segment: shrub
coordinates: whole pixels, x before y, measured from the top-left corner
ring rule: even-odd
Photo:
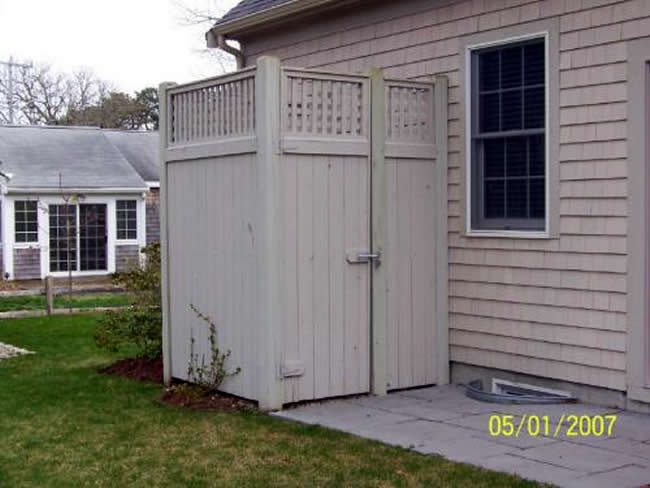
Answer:
[[[144,267],[134,266],[129,271],[114,275],[113,280],[118,284],[124,286],[131,299],[128,307],[122,310],[107,312],[98,325],[95,334],[95,341],[98,347],[116,352],[124,348],[134,348],[138,357],[156,358],[161,355],[162,345],[161,273],[160,252],[160,247],[158,243],[148,245],[140,251],[145,255]]]
[[[230,350],[222,352],[218,346],[216,325],[210,316],[203,314],[192,303],[189,308],[208,326],[209,332],[210,358],[207,364],[203,355],[199,361],[199,354],[194,352],[194,348],[195,340],[192,334],[190,338],[190,359],[188,363],[188,379],[206,391],[211,392],[217,391],[226,377],[237,375],[242,371],[239,367],[229,371],[225,365],[231,354]]]

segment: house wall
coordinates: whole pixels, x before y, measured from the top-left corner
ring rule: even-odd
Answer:
[[[139,264],[140,260],[140,247],[137,245],[118,245],[115,250],[115,268],[116,272],[124,272]]]
[[[420,79],[443,73],[449,77],[449,289],[450,359],[455,362],[518,372],[625,391],[627,285],[626,280],[627,230],[627,46],[630,39],[650,36],[650,3],[646,0],[554,0],[440,1],[421,0],[377,4],[340,15],[306,22],[243,42],[249,65],[263,54],[279,56],[286,65],[357,72],[374,66],[384,68],[386,75]],[[559,29],[559,127],[555,127],[559,142],[559,157],[551,162],[559,173],[558,206],[558,229],[553,238],[533,239],[466,237],[463,225],[464,116],[461,103],[464,86],[460,73],[464,57],[461,48],[465,37],[543,19],[556,19]]]
[[[37,245],[33,247],[17,248],[13,250],[13,257],[14,279],[19,280],[41,279],[41,275],[40,250]]]
[[[146,243],[160,242],[160,188],[151,188],[146,194]]]
[[[2,260],[3,272],[8,272],[10,280],[33,279],[41,279],[48,275],[57,276],[67,276],[67,272],[50,272],[49,259],[49,218],[48,209],[50,204],[63,204],[62,196],[54,194],[15,194],[4,195],[0,212],[0,226],[2,230]],[[138,249],[145,245],[145,202],[142,193],[129,193],[105,195],[99,194],[85,193],[83,203],[107,204],[107,271],[75,271],[72,276],[101,275],[123,270],[129,257],[135,255],[137,260]],[[14,238],[14,204],[15,200],[38,200],[38,242],[30,243],[15,243]],[[138,239],[120,242],[116,238],[116,225],[115,202],[119,199],[132,199],[138,201]]]

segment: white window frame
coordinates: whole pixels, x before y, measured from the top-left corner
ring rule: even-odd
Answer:
[[[138,244],[140,235],[140,214],[141,212],[139,199],[135,198],[120,198],[115,200],[115,235],[116,243],[123,245],[134,244]],[[119,210],[118,210],[117,206],[119,201],[130,201],[135,202],[136,222],[136,238],[119,238],[119,232],[117,214]]]
[[[39,244],[39,201],[36,199],[27,199],[17,199],[13,200],[13,236],[14,248],[30,248],[35,246]],[[19,241],[16,239],[17,235],[16,223],[16,204],[22,202],[34,202],[36,205],[36,222],[37,226],[36,235],[34,240],[23,241]]]
[[[550,34],[548,30],[528,34],[514,36],[492,41],[478,43],[465,46],[465,152],[465,176],[466,180],[465,189],[465,220],[466,224],[465,233],[468,236],[529,238],[550,239],[551,207],[550,195],[551,173],[550,163],[551,155],[551,110],[550,101],[551,97],[550,68]],[[506,230],[472,229],[472,162],[473,158],[472,119],[472,57],[475,51],[487,48],[522,42],[544,38],[545,44],[545,180],[545,223],[544,230]]]

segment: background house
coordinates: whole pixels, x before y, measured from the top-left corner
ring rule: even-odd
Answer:
[[[0,169],[4,174],[1,199],[2,268],[4,277],[11,280],[39,279],[48,275],[65,276],[71,268],[74,276],[107,274],[125,269],[140,259],[139,249],[149,242],[158,241],[158,138],[155,132],[119,131],[80,127],[0,126]]]

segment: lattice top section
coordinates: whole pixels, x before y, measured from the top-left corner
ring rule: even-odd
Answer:
[[[248,69],[236,73],[199,82],[174,87],[169,90],[169,117],[170,121],[168,129],[170,145],[183,145],[213,140],[253,135],[255,131],[255,69]]]
[[[319,73],[285,68],[283,72],[282,121],[284,135],[321,138],[367,138],[369,130],[368,110],[369,106],[369,84],[367,78],[360,76],[349,76]]]
[[[388,141],[414,143],[431,144],[435,141],[434,126],[433,95],[433,84],[415,82],[386,80],[386,136]]]

